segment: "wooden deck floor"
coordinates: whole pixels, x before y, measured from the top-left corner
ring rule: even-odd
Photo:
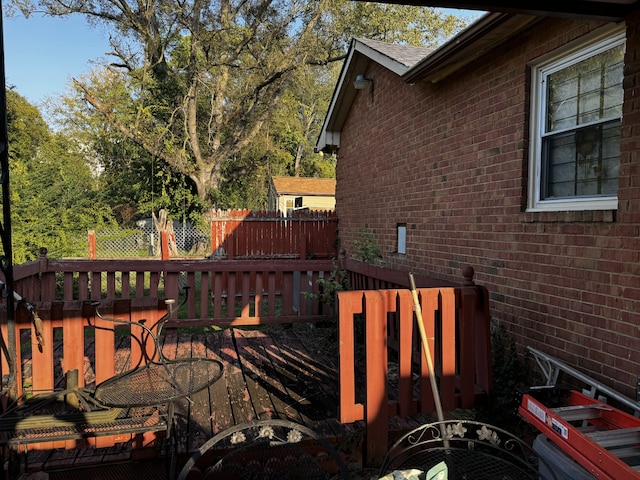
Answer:
[[[253,420],[273,418],[289,419],[303,424],[328,437],[340,437],[348,433],[337,419],[338,395],[338,358],[336,342],[329,329],[315,328],[309,325],[296,325],[291,328],[273,327],[258,329],[228,329],[206,335],[179,335],[176,356],[206,356],[220,359],[225,366],[224,376],[207,390],[197,393],[191,397],[192,405],[186,399],[179,402],[176,409],[179,424],[178,430],[186,441],[177,447],[182,454],[197,449],[206,439],[231,426]],[[165,349],[172,344],[172,339],[168,336],[165,340]]]
[[[338,422],[338,354],[335,328],[325,328],[304,324],[288,326],[231,328],[205,334],[192,330],[168,331],[163,338],[163,352],[168,358],[207,357],[220,360],[224,366],[223,377],[208,388],[175,403],[176,434],[174,438],[177,464],[182,465],[195,450],[215,434],[235,425],[257,419],[279,418],[295,421],[311,428],[329,440],[345,457],[347,463],[357,466],[361,461],[361,446],[364,439],[364,422],[345,424]],[[91,464],[103,464],[147,457],[131,450],[131,445],[125,444],[107,448],[86,448],[74,450],[36,451],[28,453],[29,469],[51,471],[62,468],[79,468]],[[390,430],[404,431],[434,419],[419,415],[411,418],[390,419]],[[124,339],[116,352],[116,371],[121,372],[130,368],[130,348]],[[87,352],[85,379],[87,387],[93,386],[91,352]]]

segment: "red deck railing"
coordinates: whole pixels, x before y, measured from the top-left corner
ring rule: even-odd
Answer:
[[[339,421],[346,422],[365,420],[367,426],[366,463],[376,465],[381,461],[388,449],[388,416],[406,416],[417,413],[433,414],[435,410],[434,395],[415,317],[413,299],[410,290],[380,290],[338,292],[340,355],[340,398]],[[491,365],[488,296],[485,288],[474,286],[457,288],[434,288],[418,289],[426,333],[439,382],[439,394],[444,412],[450,412],[458,408],[470,409],[476,405],[476,393],[491,394]],[[397,366],[397,383],[389,382],[389,366],[392,359]],[[365,350],[361,359],[356,358],[356,344],[364,345]],[[354,368],[359,363],[364,364],[364,368]],[[395,385],[392,392],[389,385]]]
[[[168,327],[204,325],[250,325],[316,321],[324,318],[317,303],[305,295],[318,293],[318,278],[329,275],[334,265],[331,260],[240,260],[232,261],[138,260],[104,261],[48,259],[44,253],[38,261],[14,267],[14,289],[37,307],[43,321],[44,346],[39,347],[33,332],[30,342],[21,342],[21,331],[30,328],[30,317],[19,307],[17,316],[16,348],[18,393],[22,393],[23,365],[28,359],[31,364],[32,388],[35,392],[56,389],[68,371],[85,371],[86,341],[95,341],[95,359],[91,359],[97,383],[114,375],[114,330],[95,330],[95,337],[85,336],[85,327],[95,320],[87,302],[100,300],[103,313],[123,319],[155,321],[167,311],[163,299],[178,299],[181,285],[190,287],[189,300]],[[386,449],[387,416],[433,411],[433,401],[416,331],[411,294],[407,289],[365,290],[383,285],[402,285],[406,274],[347,262],[349,276],[362,290],[338,293],[340,349],[340,421],[366,420],[368,428],[367,455],[375,462]],[[428,334],[432,340],[444,409],[473,407],[476,389],[490,393],[491,386],[488,294],[484,288],[472,284],[473,271],[467,269],[462,287],[420,288],[435,285],[438,281],[416,276]],[[356,376],[356,345],[359,341],[366,346],[366,377]],[[387,386],[389,360],[397,361],[399,372],[397,388],[391,392]],[[61,336],[64,344],[62,352],[54,352],[54,336]],[[1,373],[7,374],[7,360],[3,357],[0,363]],[[358,322],[363,324],[364,337],[358,337]],[[132,341],[132,359],[140,357]],[[6,339],[7,327],[3,322],[2,329]],[[419,392],[417,396],[412,393],[415,386]]]
[[[14,270],[14,289],[26,300],[35,305],[43,322],[44,347],[39,347],[34,334],[31,342],[23,345],[20,340],[21,330],[30,328],[30,317],[24,309],[18,308],[16,318],[15,359],[31,359],[34,391],[50,391],[70,369],[82,371],[86,337],[83,330],[92,319],[82,312],[88,302],[99,300],[103,311],[126,320],[146,319],[150,324],[166,313],[165,299],[181,300],[181,287],[190,286],[187,303],[165,327],[220,325],[251,325],[316,321],[324,319],[320,306],[306,294],[318,294],[318,279],[332,270],[331,260],[229,261],[219,262],[207,260],[192,261],[126,260],[115,261],[65,260],[50,260],[43,254],[38,261],[18,266]],[[97,329],[95,335],[96,348],[95,373],[98,382],[113,375],[113,331]],[[58,335],[63,335],[64,351],[61,369],[54,370],[53,335],[59,327]],[[0,363],[1,373],[8,372],[8,361],[2,356]],[[17,378],[22,378],[22,362],[17,361]],[[7,324],[2,323],[3,333],[7,339]],[[18,394],[22,394],[22,382],[18,382]]]

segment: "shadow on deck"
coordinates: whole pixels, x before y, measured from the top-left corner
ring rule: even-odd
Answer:
[[[206,389],[175,402],[175,427],[172,448],[178,469],[207,440],[223,430],[245,422],[275,418],[293,421],[313,429],[338,450],[351,468],[357,469],[362,466],[362,446],[365,434],[365,422],[340,423],[338,419],[338,351],[336,327],[317,327],[308,323],[262,327],[231,328],[205,333],[196,329],[169,330],[162,339],[163,353],[169,358],[202,357],[218,359],[224,364],[223,376]],[[145,449],[133,449],[136,439],[132,436],[113,446],[70,449],[28,450],[21,458],[23,472],[38,471],[48,472],[52,480],[82,473],[87,478],[132,478],[132,469],[141,468],[138,463],[120,466],[121,462],[155,459],[149,472],[164,468],[170,457],[169,443],[161,435]],[[434,419],[426,415],[416,415],[411,417],[392,417],[389,421],[390,436]],[[124,338],[117,347],[115,362],[117,371],[126,371],[130,365],[130,347]],[[87,359],[85,367],[85,384],[90,388],[95,384],[92,365]],[[99,464],[103,465],[91,473],[80,469]],[[157,472],[152,476],[135,474],[136,479],[159,478]],[[87,352],[86,358],[93,358],[92,352]],[[128,473],[118,476],[119,471]]]

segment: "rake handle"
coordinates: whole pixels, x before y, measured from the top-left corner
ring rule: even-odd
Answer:
[[[429,376],[435,403],[437,417],[439,422],[444,422],[444,417],[439,392],[435,375],[435,371],[429,345],[424,326],[421,308],[416,290],[414,278],[412,273],[409,273],[410,286],[414,304],[414,308],[416,316],[421,339],[428,366]]]

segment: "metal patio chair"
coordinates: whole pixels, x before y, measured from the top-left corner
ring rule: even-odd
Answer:
[[[153,406],[168,404],[171,418],[174,401],[188,396],[206,388],[222,377],[223,367],[221,362],[213,358],[190,357],[170,359],[163,354],[160,339],[164,325],[174,315],[173,302],[167,301],[169,312],[149,328],[145,323],[106,317],[99,313],[98,308],[99,302],[92,303],[96,308],[96,315],[103,320],[118,324],[138,326],[143,332],[140,339],[144,360],[134,368],[112,377],[97,385],[93,395],[98,402],[106,406],[123,408]],[[150,340],[154,345],[150,356],[146,345]],[[188,297],[188,288],[185,288],[186,294],[178,308],[186,302]]]
[[[64,390],[17,399],[0,416],[0,446],[10,447],[16,451],[26,444],[60,440],[77,440],[107,435],[163,432],[170,448],[170,470],[175,469],[171,433],[174,421],[174,402],[206,388],[222,377],[224,365],[216,359],[195,357],[169,359],[162,352],[161,337],[163,326],[175,313],[172,302],[167,302],[169,311],[153,325],[147,326],[145,321],[132,321],[104,316],[99,311],[100,302],[91,302],[96,317],[116,325],[138,326],[142,334],[135,339],[141,343],[142,358],[133,367],[98,384],[95,388],[78,388],[76,382]],[[186,303],[188,292],[180,305]]]
[[[323,438],[312,429],[291,421],[276,419],[270,419],[240,424],[222,431],[203,444],[190,458],[179,473],[178,480],[197,478],[208,480],[316,480],[337,479],[350,480],[351,476],[343,460],[335,449]]]
[[[540,478],[539,466],[544,460],[525,442],[507,431],[489,424],[468,420],[447,420],[423,425],[407,433],[394,443],[384,460],[379,473],[380,478],[392,472],[414,469],[427,473],[430,469],[444,471],[446,476],[432,478],[444,478],[448,480],[472,479],[477,480],[532,480]]]

